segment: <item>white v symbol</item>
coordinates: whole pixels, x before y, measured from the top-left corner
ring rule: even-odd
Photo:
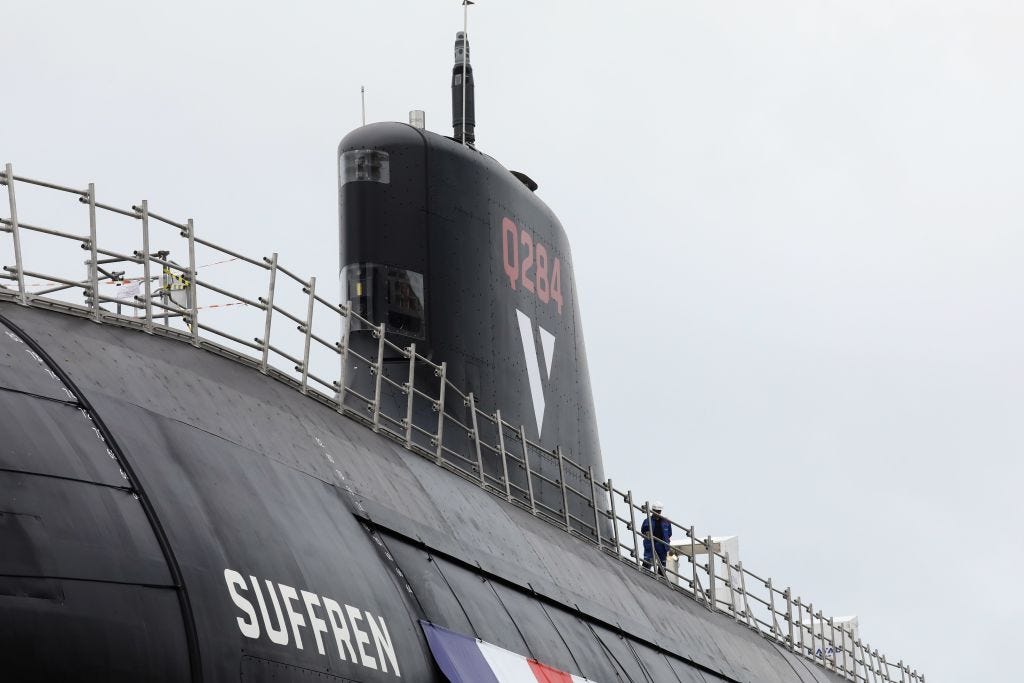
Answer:
[[[540,366],[541,356],[533,334],[533,325],[531,319],[524,313],[517,309],[517,316],[527,367],[528,377],[537,426],[538,435],[541,433],[545,409],[544,383],[550,379],[555,341],[555,336],[538,325],[545,366],[543,370],[544,380],[542,380],[542,371]]]

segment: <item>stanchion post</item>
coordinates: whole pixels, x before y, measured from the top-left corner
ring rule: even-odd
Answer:
[[[415,343],[411,343],[407,350],[409,357],[409,372],[407,386],[408,397],[405,424],[405,442],[407,448],[412,449],[413,443],[412,439],[413,427],[413,415],[415,392],[415,378],[416,350]]]
[[[527,487],[531,512],[536,517],[537,511],[532,478],[532,471],[530,466],[529,453],[529,449],[524,426],[520,424],[519,433],[523,449],[523,459],[527,480]]]
[[[269,357],[271,342],[271,334],[274,306],[276,284],[276,280],[278,269],[278,253],[274,252],[270,260],[269,269],[269,280],[267,297],[264,302],[266,307],[264,332],[263,339],[261,340],[262,352],[260,370],[265,375],[268,371]]]
[[[718,611],[715,565],[715,553],[712,539],[709,535],[705,540],[705,545],[707,553],[707,568],[709,585],[710,603],[712,611]]]
[[[501,459],[503,478],[506,498],[508,502],[512,502],[512,495],[508,467],[506,446],[505,445],[503,422],[500,409],[495,410],[494,418],[497,425],[498,435],[498,446]]]
[[[757,627],[756,622],[752,622],[752,616],[749,604],[745,582],[745,578],[742,561],[737,561],[737,568],[740,578],[740,587],[745,621],[750,628],[756,629]]]
[[[645,501],[642,508],[646,518],[647,529],[648,529],[645,539],[651,546],[651,567],[654,571],[656,577],[659,564],[657,550],[654,545],[653,538],[653,526],[651,518],[649,501]]]
[[[345,409],[347,374],[347,368],[349,349],[350,332],[352,323],[352,306],[351,301],[346,301],[343,308],[343,318],[342,322],[343,326],[340,353],[340,362],[337,400],[338,404],[338,412],[343,414]]]
[[[90,257],[88,274],[91,300],[90,305],[93,321],[101,322],[101,316],[98,285],[98,258],[96,205],[95,184],[89,182],[87,193],[90,235],[89,244]]]
[[[438,404],[437,402],[438,418],[436,434],[436,445],[435,462],[440,465],[443,459],[443,434],[445,414],[445,398],[447,378],[447,366],[446,361],[443,361],[438,372],[440,382]]]
[[[737,612],[735,605],[736,601],[735,597],[736,593],[734,586],[733,573],[733,568],[731,564],[729,553],[725,551],[726,581],[729,592],[729,610],[737,621],[739,621],[739,615]]]
[[[5,172],[9,203],[11,224],[15,261],[15,268],[19,294],[19,303],[27,306],[27,297],[24,279],[24,272],[16,200],[12,164],[8,163],[5,166]]]
[[[842,659],[842,663],[844,678],[848,677],[849,671],[847,652],[847,629],[845,624],[841,624],[840,630],[841,636]]]
[[[595,525],[595,537],[599,548],[603,548],[602,536],[600,526],[601,526],[596,483],[594,479],[593,466],[588,466],[587,472],[590,483]]]
[[[149,219],[148,200],[141,200],[140,205],[140,216],[142,227],[142,254],[144,294],[145,316],[144,328],[147,333],[153,334],[154,330],[152,308],[152,298],[150,252],[149,231]]]
[[[312,335],[313,319],[315,303],[316,277],[311,277],[306,289],[308,290],[308,296],[306,320],[304,326],[304,346],[301,373],[301,392],[304,394],[308,393],[309,361]]]
[[[626,497],[626,502],[629,509],[630,519],[629,526],[633,541],[633,555],[635,563],[639,566],[642,562],[639,548],[638,537],[639,531],[636,526],[635,511],[635,507],[633,499],[633,495],[631,490],[627,490]]]
[[[691,584],[691,589],[694,595],[694,599],[699,601],[699,597],[697,569],[696,556],[695,530],[692,524],[687,531],[690,544]]]
[[[610,507],[609,509],[615,546],[615,553],[617,557],[620,556],[621,550],[620,534],[618,525],[618,521],[615,503],[615,492],[612,479],[610,477],[606,483]]]
[[[788,637],[791,649],[795,652],[797,651],[797,646],[794,637],[793,606],[792,592],[790,587],[787,587],[784,593],[784,596],[786,600],[786,619],[788,627]]]
[[[374,432],[379,432],[380,426],[380,412],[382,395],[383,367],[385,344],[385,323],[381,322],[378,329],[379,340],[377,358],[375,366],[376,370],[374,396],[372,410],[372,424]]]
[[[571,522],[568,501],[568,492],[565,474],[564,459],[560,446],[555,448],[559,469],[559,480],[560,482],[564,524],[567,532],[571,532]]]
[[[482,457],[478,425],[477,412],[474,395],[474,392],[470,391],[466,399],[470,410],[472,435],[478,471],[478,477],[480,485],[484,487],[486,486]]]
[[[765,583],[769,597],[769,607],[772,619],[772,632],[775,639],[778,639],[780,634],[774,597],[774,590],[772,580],[770,576]]]
[[[194,222],[192,218],[187,219],[187,231],[189,258],[189,281],[190,303],[190,318],[193,346],[200,346],[198,318],[197,283],[194,232]]]

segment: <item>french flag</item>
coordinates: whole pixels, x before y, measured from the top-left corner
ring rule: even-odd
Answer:
[[[475,638],[460,634],[421,620],[421,624],[436,662],[451,683],[594,683],[588,679],[561,671],[541,663]]]

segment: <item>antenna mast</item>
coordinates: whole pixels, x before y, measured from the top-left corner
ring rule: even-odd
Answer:
[[[463,51],[462,76],[463,80],[462,87],[462,119],[463,123],[462,130],[462,144],[466,146],[466,128],[465,124],[466,116],[466,67],[468,59],[468,6],[474,3],[470,0],[463,0],[464,14],[464,29],[463,33],[465,49]]]
[[[456,32],[454,56],[454,65],[452,71],[452,120],[454,129],[453,138],[465,146],[473,147],[475,142],[475,112],[472,67],[469,55],[469,47],[467,30]],[[468,28],[468,6],[474,4],[473,0],[463,0],[464,14],[464,30]]]
[[[362,125],[365,126],[366,124],[366,119],[365,96],[365,86],[361,86],[361,96],[362,118]]]

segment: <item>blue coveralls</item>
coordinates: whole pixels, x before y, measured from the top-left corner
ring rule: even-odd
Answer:
[[[650,535],[654,538],[654,548],[660,564],[658,572],[663,574],[672,533],[672,527],[669,521],[659,516],[652,515],[649,520],[645,519],[641,527],[641,533],[643,537],[644,566],[650,568],[652,564],[652,543],[648,534],[650,527],[653,526],[653,530]]]

